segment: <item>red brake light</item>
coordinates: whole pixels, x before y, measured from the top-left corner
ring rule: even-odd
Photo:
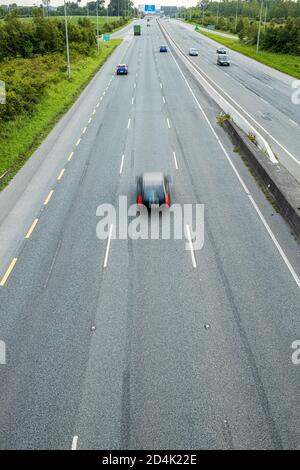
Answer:
[[[143,203],[142,199],[142,195],[138,195],[138,203],[137,201],[138,205],[142,205]]]
[[[170,198],[168,193],[166,193],[165,202],[166,206],[169,207],[170,205]]]

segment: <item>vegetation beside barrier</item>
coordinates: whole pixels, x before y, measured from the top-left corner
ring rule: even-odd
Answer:
[[[4,58],[1,46],[1,39],[3,44],[5,34],[0,32],[0,47],[2,56],[0,62],[0,79],[5,83],[6,93],[6,104],[0,104],[0,175],[6,174],[0,181],[0,189],[6,184],[24,163],[61,117],[74,102],[82,90],[116,47],[120,44],[121,40],[114,39],[106,43],[101,42],[99,53],[97,53],[94,25],[85,18],[70,30],[71,81],[67,80],[67,69],[64,36],[61,37],[60,25],[39,16],[35,20],[34,30],[36,35],[29,35],[23,40],[16,34],[21,23],[13,14],[6,22],[5,32],[11,26],[15,26],[15,30],[11,29],[12,38],[6,39],[7,43],[6,49],[7,53]]]

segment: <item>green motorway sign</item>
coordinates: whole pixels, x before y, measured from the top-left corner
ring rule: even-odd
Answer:
[[[110,41],[110,35],[108,34],[104,34],[103,37],[103,41]]]

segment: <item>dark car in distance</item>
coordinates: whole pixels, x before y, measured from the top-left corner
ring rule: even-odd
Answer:
[[[221,46],[222,47],[218,47],[217,52],[216,50],[217,54],[226,54],[227,52],[225,48]]]
[[[165,45],[161,45],[160,48],[160,52],[167,52],[167,46]]]
[[[116,71],[117,75],[127,75],[128,73],[128,66],[125,64],[119,64],[117,67]]]
[[[145,205],[149,210],[153,206],[159,206],[164,204],[168,207],[170,207],[170,195],[169,180],[163,173],[159,172],[147,172],[137,177],[137,205]]]
[[[229,57],[225,54],[218,54],[217,63],[219,65],[224,66],[222,65],[226,66],[230,66],[230,61]]]

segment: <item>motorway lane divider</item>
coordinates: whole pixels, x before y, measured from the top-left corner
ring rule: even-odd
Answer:
[[[204,88],[209,95],[225,113],[230,115],[241,129],[248,134],[249,133],[254,134],[259,148],[265,152],[269,158],[269,159],[275,166],[279,163],[272,150],[269,144],[266,140],[250,122],[226,99],[216,90],[216,84],[213,84],[211,79],[187,56],[170,35],[162,24],[157,20],[161,30],[166,39],[172,47],[174,51],[180,58],[185,65],[196,79]]]
[[[233,143],[242,156],[246,159],[252,171],[258,176],[264,187],[272,197],[278,207],[279,211],[285,220],[289,223],[298,239],[300,240],[300,185],[296,179],[281,165],[273,165],[262,153],[253,142],[250,141],[247,135],[242,132],[230,117],[222,122],[222,126],[229,135]]]

